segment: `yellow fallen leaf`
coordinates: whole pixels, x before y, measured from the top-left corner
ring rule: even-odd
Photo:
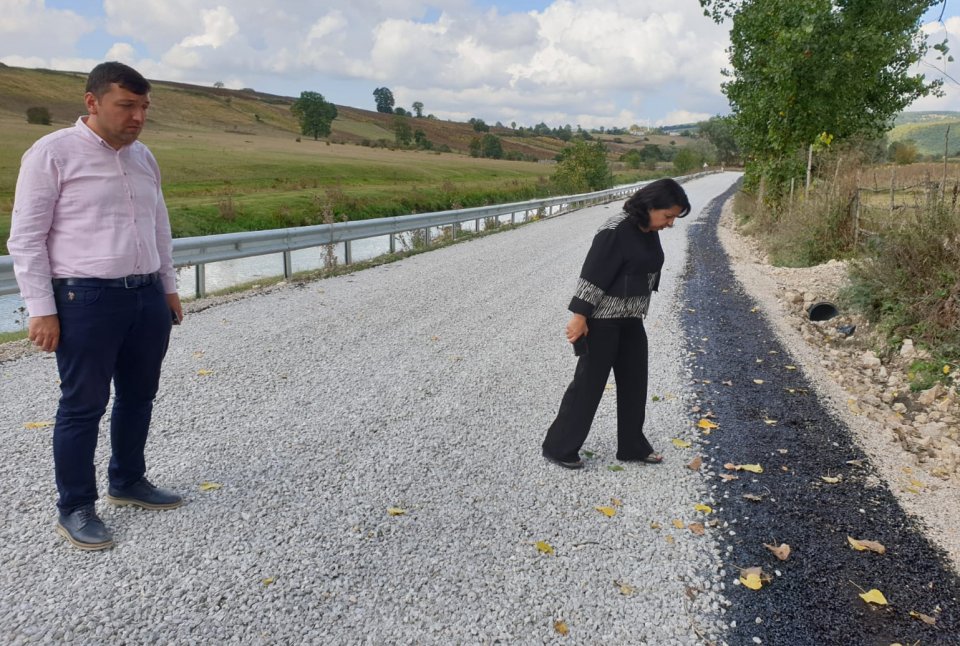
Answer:
[[[676,438],[673,438],[671,441],[676,447],[682,449],[691,447],[691,442]]]
[[[786,454],[788,453],[788,449],[778,449],[778,453],[782,454]]]
[[[790,371],[797,370],[797,367],[793,365],[786,365],[785,368]]]
[[[536,549],[541,553],[551,555],[555,553],[554,548],[550,544],[545,541],[536,541],[535,545]]]
[[[615,385],[611,383],[607,383],[605,387],[605,390],[613,390],[615,387]]]
[[[402,508],[396,507],[388,507],[386,511],[391,516],[397,516],[406,514],[406,510]]]
[[[864,465],[863,460],[855,459],[851,460],[846,461],[846,464],[854,466],[861,467]]]
[[[202,491],[209,491],[218,490],[222,488],[222,484],[220,483],[209,481],[204,481],[199,484],[199,489]]]
[[[821,476],[821,480],[829,484],[836,484],[842,481],[842,476],[835,476],[837,477],[829,476]]]
[[[620,593],[625,596],[633,596],[636,592],[636,588],[624,582],[618,581],[614,581],[614,583],[617,587]]]
[[[760,385],[764,383],[764,380],[760,379],[754,379],[753,382],[754,383],[758,385]]]
[[[693,534],[698,535],[703,535],[705,532],[705,526],[701,523],[689,523],[688,528]]]
[[[270,577],[262,579],[262,583],[264,586],[268,586],[275,582],[275,577]]]
[[[773,553],[779,560],[784,561],[788,559],[791,552],[789,545],[782,543],[778,546],[764,543],[763,545]]]
[[[760,474],[763,473],[763,469],[761,465],[757,464],[750,464],[742,465],[730,463],[726,463],[723,467],[729,470],[742,470]]]
[[[703,418],[697,424],[698,427],[702,429],[710,429],[710,430],[714,429],[719,428],[719,425],[712,422],[709,419]]]
[[[24,428],[28,430],[32,430],[46,428],[54,426],[54,422],[50,421],[42,421],[40,422],[28,422],[24,424]]]
[[[868,550],[880,554],[885,554],[885,546],[878,542],[867,540],[859,540],[848,536],[848,541],[852,548],[858,551],[863,551]]]
[[[622,505],[622,500],[614,497],[615,498],[611,498],[611,505],[616,508]]]
[[[661,524],[655,521],[651,521],[650,526],[651,529],[657,530],[661,529]]]
[[[673,519],[672,523],[675,528],[680,529],[684,528],[684,524],[682,520],[677,519]]]
[[[762,588],[762,580],[760,575],[754,572],[742,574],[739,578],[741,584],[750,589],[754,590],[758,590]]]
[[[935,618],[919,612],[912,610],[908,613],[912,617],[918,619],[928,625],[935,625],[936,621]]]
[[[596,506],[595,509],[599,512],[609,517],[613,517],[616,513],[616,509],[612,507],[606,506]]]
[[[910,484],[914,487],[920,489],[922,489],[925,485],[921,482],[915,479],[911,479]]]
[[[944,375],[948,375],[951,371],[950,366],[948,365],[944,365],[942,369],[942,371]]]
[[[729,474],[718,474],[720,478],[726,482],[727,482],[739,479],[739,477],[735,475]]]
[[[876,589],[872,589],[859,595],[865,602],[880,605],[888,605],[888,603],[882,592]]]
[[[764,497],[753,494],[746,493],[742,495],[743,498],[754,502],[762,502]]]
[[[777,424],[777,420],[766,418],[765,420],[764,418],[764,423],[768,425],[773,425]]]
[[[554,630],[563,637],[569,634],[569,629],[564,621],[560,620],[554,621]]]
[[[215,373],[214,372],[214,371],[206,369],[201,369],[197,371],[197,375],[200,376],[209,376]]]
[[[698,471],[702,465],[702,460],[701,456],[696,456],[690,463],[686,465],[689,470]]]
[[[695,504],[695,510],[703,513],[708,514],[712,513],[713,509],[709,506],[701,503]]]
[[[672,535],[669,535],[665,536],[665,539],[668,544],[673,544],[674,542],[674,538]]]
[[[204,351],[197,351],[193,352],[193,358],[200,358],[204,356]]]

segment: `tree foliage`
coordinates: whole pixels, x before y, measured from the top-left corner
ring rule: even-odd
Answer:
[[[28,123],[32,124],[51,125],[51,115],[47,107],[31,107],[26,110],[26,115]]]
[[[556,169],[551,178],[560,190],[572,193],[578,193],[608,188],[613,185],[613,176],[607,161],[605,146],[600,142],[575,141],[572,145],[563,149],[557,158],[558,164]]]
[[[740,153],[736,138],[736,124],[734,118],[730,116],[715,116],[697,125],[701,136],[706,138],[716,149],[717,158],[721,163],[728,164],[738,160]]]
[[[412,102],[412,106],[414,113],[417,118],[423,118],[423,112],[424,104],[419,101]]]
[[[378,87],[372,92],[375,99],[377,112],[386,113],[393,113],[395,102],[394,97],[390,89],[386,87]]]
[[[291,112],[300,121],[302,135],[312,136],[316,141],[320,137],[326,137],[330,135],[332,122],[338,115],[336,106],[324,99],[323,95],[316,92],[304,91],[291,107]]]
[[[411,143],[413,132],[406,118],[398,115],[394,117],[394,130],[396,143],[401,146],[406,146]]]
[[[893,117],[917,98],[939,90],[941,81],[927,81],[922,74],[911,74],[909,69],[924,56],[928,48],[920,30],[920,20],[925,11],[943,0],[703,0],[699,4],[716,19],[731,18],[731,80],[723,85],[736,119],[738,141],[747,157],[747,183],[767,178],[772,197],[790,178],[803,174],[803,150],[816,142],[823,132],[838,143],[853,137],[877,137],[890,127]]]

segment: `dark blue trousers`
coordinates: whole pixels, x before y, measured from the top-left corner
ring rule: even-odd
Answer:
[[[94,459],[100,421],[109,402],[111,380],[114,385],[115,395],[110,425],[112,455],[108,472],[110,484],[117,487],[127,487],[145,475],[144,449],[152,413],[153,401],[158,389],[161,365],[167,349],[172,322],[162,285],[159,281],[149,285],[130,289],[119,287],[55,286],[54,291],[58,312],[61,334],[56,354],[61,382],[61,395],[53,435],[53,446],[59,509],[65,514],[97,499]]]
[[[549,428],[542,446],[543,450],[553,457],[573,461],[578,460],[578,453],[587,437],[612,368],[615,376],[617,403],[617,460],[641,460],[654,452],[643,432],[648,378],[648,345],[642,318],[623,318],[619,319],[588,319],[587,354],[580,357],[573,378],[562,399],[557,416]]]

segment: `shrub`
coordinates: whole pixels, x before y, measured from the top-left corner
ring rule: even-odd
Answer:
[[[45,107],[31,107],[26,110],[26,115],[28,123],[32,124],[49,125],[51,124],[51,116],[49,110]]]

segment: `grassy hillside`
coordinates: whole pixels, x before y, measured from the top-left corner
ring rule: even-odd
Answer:
[[[452,153],[376,148],[367,145],[382,139],[393,143],[394,116],[340,105],[329,142],[300,138],[298,125],[288,110],[294,99],[247,90],[234,91],[153,80],[152,105],[142,140],[154,151],[163,172],[163,184],[175,237],[313,224],[328,218],[354,219],[456,208],[546,196],[552,189],[548,180],[553,168],[549,163],[477,159],[464,154],[476,133],[470,125],[439,120],[408,118],[412,128],[421,129],[435,146],[448,145]],[[14,190],[21,155],[38,138],[51,131],[71,125],[81,113],[85,74],[14,68],[0,65],[0,222],[0,254],[5,254]],[[548,162],[566,145],[553,137],[520,137],[513,129],[492,127],[490,131],[502,138],[503,148]],[[630,148],[650,143],[669,145],[670,137],[604,137],[612,161]],[[47,107],[54,121],[50,127],[26,123],[25,112],[31,106]],[[641,179],[639,172],[621,172],[617,181],[626,182]],[[684,145],[686,139],[677,137],[675,145]]]
[[[948,125],[950,129],[950,141],[948,149],[950,156],[960,155],[960,112],[904,112],[895,119],[895,126],[887,135],[890,142],[909,140],[914,141],[920,154],[942,156],[944,151],[945,139]]]

